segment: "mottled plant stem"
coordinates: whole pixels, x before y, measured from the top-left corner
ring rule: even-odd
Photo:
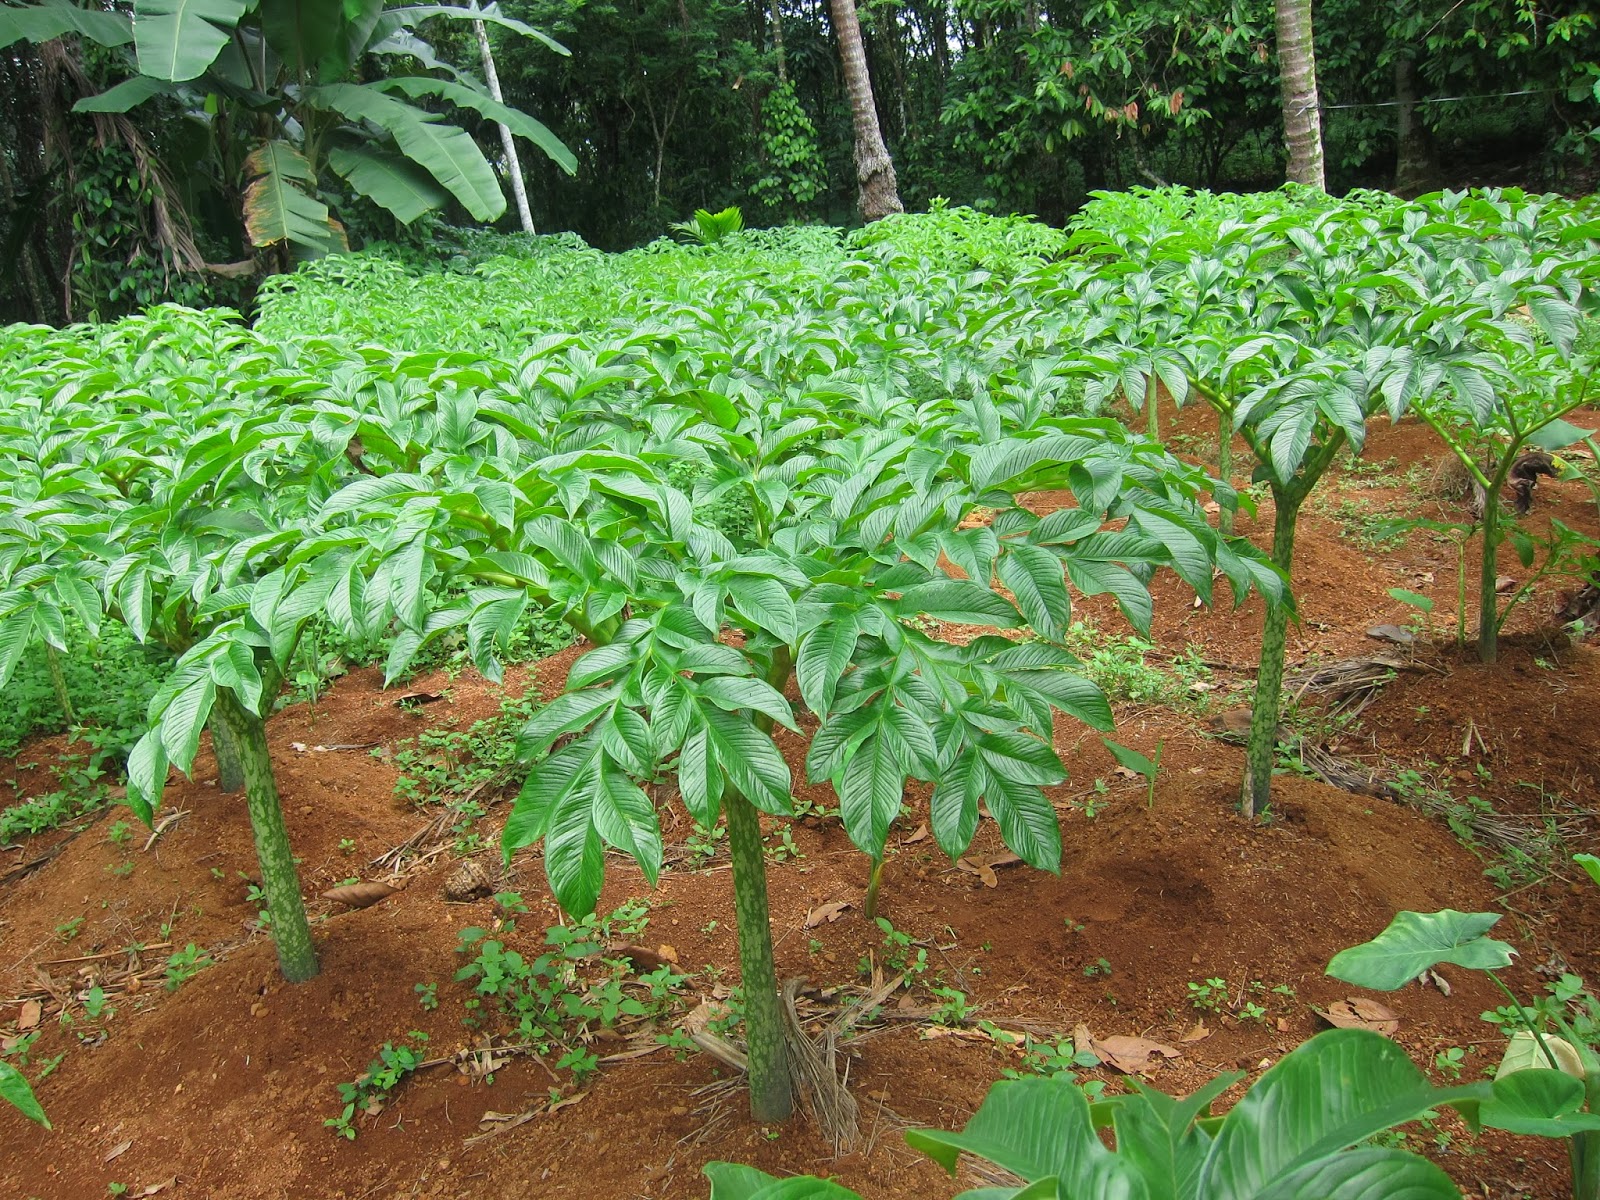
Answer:
[[[238,748],[246,798],[271,925],[282,974],[289,982],[302,982],[315,976],[319,969],[300,890],[300,883],[288,838],[269,753],[265,721],[246,709],[229,688],[218,689],[215,709],[233,737]]]
[[[1246,758],[1246,772],[1240,808],[1245,816],[1252,819],[1264,813],[1269,802],[1281,704],[1281,688],[1286,656],[1286,637],[1289,609],[1287,604],[1268,605],[1265,617],[1260,662]],[[1304,492],[1286,493],[1274,485],[1275,510],[1272,560],[1287,576],[1291,567],[1298,514]]]
[[[746,798],[730,787],[724,800],[733,872],[736,923],[745,1008],[744,1018],[748,1060],[748,1079],[752,1119],[761,1122],[786,1121],[793,1113],[793,1100],[779,1000],[771,934],[764,853],[757,810]]]

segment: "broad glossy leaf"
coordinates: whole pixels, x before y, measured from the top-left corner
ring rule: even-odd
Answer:
[[[961,1151],[980,1156],[1029,1181],[1057,1177],[1062,1194],[1077,1200],[1145,1200],[1149,1192],[1137,1175],[1101,1143],[1091,1120],[1088,1103],[1075,1085],[1062,1080],[1038,1078],[1003,1082],[993,1085],[982,1106],[960,1132],[919,1129],[905,1133],[909,1145],[928,1154],[953,1174]]]
[[[1499,914],[1443,910],[1433,913],[1400,912],[1380,935],[1368,942],[1339,952],[1328,964],[1327,974],[1358,986],[1385,991],[1396,990],[1437,964],[1450,963],[1476,970],[1495,970],[1509,966],[1515,951],[1505,943],[1486,937],[1487,932],[1501,919]]]
[[[0,1098],[14,1107],[25,1117],[48,1129],[53,1128],[42,1107],[37,1100],[25,1076],[9,1062],[0,1061]]]
[[[205,71],[215,60],[249,6],[246,0],[135,0],[132,29],[140,71],[161,80],[180,81],[194,79]]]
[[[1600,1113],[1583,1112],[1586,1098],[1584,1083],[1565,1072],[1541,1066],[1509,1072],[1494,1081],[1492,1097],[1484,1102],[1480,1110],[1481,1121],[1486,1126],[1524,1135],[1560,1138],[1587,1131],[1600,1131]]]

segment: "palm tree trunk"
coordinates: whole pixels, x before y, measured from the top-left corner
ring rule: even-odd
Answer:
[[[1322,190],[1326,189],[1312,21],[1311,0],[1274,0],[1285,135],[1289,153],[1287,180]]]
[[[846,87],[852,111],[855,137],[855,158],[858,180],[858,203],[863,219],[870,222],[890,214],[905,211],[899,196],[895,171],[881,132],[854,0],[830,0],[832,18],[839,45]]]
[[[529,234],[536,232],[531,214],[519,158],[511,130],[502,122],[498,126],[514,198],[523,231]],[[503,103],[503,96],[485,23],[481,21],[473,21],[483,69],[491,97],[498,103]]]

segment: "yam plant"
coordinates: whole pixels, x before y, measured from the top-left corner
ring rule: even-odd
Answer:
[[[950,401],[916,405],[870,385],[768,391],[738,379],[701,387],[693,367],[655,349],[647,372],[649,400],[599,445],[527,459],[435,445],[422,471],[364,478],[331,497],[321,511],[371,529],[392,528],[393,587],[404,571],[425,592],[460,596],[407,623],[423,632],[389,660],[394,673],[427,641],[460,630],[478,663],[492,675],[496,643],[531,603],[565,620],[592,645],[571,669],[566,691],[530,722],[519,746],[531,769],[503,833],[506,853],[540,842],[550,888],[568,913],[591,912],[601,892],[607,847],[633,858],[653,884],[663,860],[659,816],[642,785],[668,773],[693,819],[707,829],[726,819],[732,860],[753,1115],[779,1121],[792,1111],[773,960],[760,820],[791,816],[793,782],[774,730],[810,731],[806,775],[835,789],[848,836],[877,865],[910,779],[933,783],[929,826],[952,858],[969,847],[985,803],[1007,844],[1034,867],[1058,869],[1059,821],[1043,789],[1066,778],[1051,741],[1055,711],[1108,730],[1109,704],[1052,640],[1070,623],[1071,592],[1112,595],[1135,627],[1148,629],[1150,572],[1168,565],[1209,598],[1213,569],[1226,572],[1238,597],[1258,587],[1276,602],[1280,578],[1252,552],[1238,553],[1205,524],[1193,502],[1206,479],[1108,420],[1052,418],[998,437],[999,413],[978,424]],[[1070,488],[1079,505],[1040,518],[1017,501],[1020,491]],[[546,444],[559,447],[590,422],[569,412]],[[709,519],[732,504],[746,517],[736,538]],[[458,427],[505,417],[462,410]],[[685,462],[694,467],[693,484],[675,483]]]

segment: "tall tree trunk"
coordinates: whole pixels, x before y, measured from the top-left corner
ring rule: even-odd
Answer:
[[[905,211],[899,196],[895,171],[881,132],[854,0],[830,0],[832,19],[839,44],[844,76],[853,116],[859,207],[864,220],[870,222],[890,214]]]
[[[770,0],[769,16],[773,46],[776,60],[776,73],[780,85],[787,82],[786,54],[783,38],[781,7],[781,0]]]
[[[1413,196],[1429,190],[1437,173],[1432,136],[1425,124],[1420,120],[1416,100],[1414,61],[1403,53],[1395,58],[1394,74],[1397,121],[1397,156],[1393,187],[1398,194]]]
[[[502,122],[498,126],[514,198],[523,231],[529,234],[536,232],[531,214],[519,157],[511,130]],[[498,103],[504,102],[485,22],[473,21],[484,73],[491,97]]]
[[[1275,0],[1276,29],[1285,134],[1289,155],[1287,180],[1321,189],[1326,189],[1312,21],[1311,0]]]

